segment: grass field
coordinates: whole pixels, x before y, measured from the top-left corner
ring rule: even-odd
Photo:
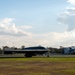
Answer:
[[[32,58],[0,58],[0,75],[75,75],[75,58],[50,58],[44,57],[45,58],[41,57],[37,58],[39,57],[34,57]]]

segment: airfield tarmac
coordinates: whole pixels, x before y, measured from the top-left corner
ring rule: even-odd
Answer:
[[[24,54],[11,54],[7,55],[1,54],[0,57],[23,57],[24,58],[25,57]],[[68,57],[66,58],[71,57],[75,57],[75,55],[70,55],[58,54],[50,54],[49,57],[62,57],[60,58],[64,57]],[[38,56],[32,56],[35,57],[48,57],[45,55],[40,55]]]

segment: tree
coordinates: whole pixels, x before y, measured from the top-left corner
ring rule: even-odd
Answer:
[[[22,44],[21,49],[24,49],[26,47],[23,45]]]
[[[7,46],[3,46],[3,50],[10,47]]]

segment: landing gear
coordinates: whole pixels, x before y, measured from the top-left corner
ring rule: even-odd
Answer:
[[[32,54],[28,53],[27,54],[26,52],[25,57],[32,57]]]
[[[49,51],[46,53],[48,58],[49,56],[50,58],[50,52]]]

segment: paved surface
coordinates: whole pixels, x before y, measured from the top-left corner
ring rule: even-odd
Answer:
[[[12,54],[8,55],[5,55],[1,54],[0,57],[25,57],[24,54],[14,54],[10,55]],[[56,54],[50,54],[49,58],[50,57],[75,57],[75,55],[68,55]],[[38,57],[48,57],[46,56],[35,56]]]

